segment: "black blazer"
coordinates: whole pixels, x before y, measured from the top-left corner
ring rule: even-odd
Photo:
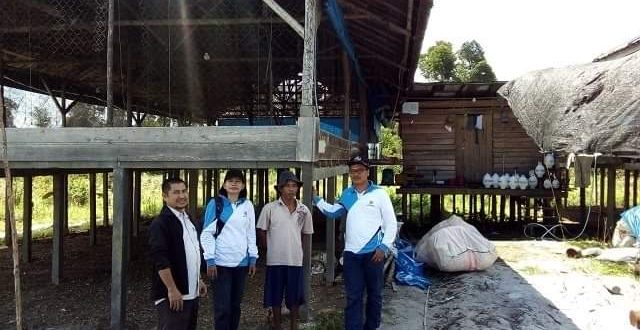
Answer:
[[[153,221],[150,226],[149,233],[149,241],[151,260],[153,264],[152,287],[152,298],[154,301],[168,296],[168,290],[160,278],[158,271],[163,269],[170,268],[175,283],[178,289],[183,295],[188,293],[188,275],[183,237],[183,229],[179,219],[175,215],[167,206],[163,206],[161,212]],[[198,242],[202,227],[200,223],[196,221],[189,214],[189,217],[196,228],[198,235]]]

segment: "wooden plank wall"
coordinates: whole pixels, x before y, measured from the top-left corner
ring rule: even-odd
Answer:
[[[470,99],[440,100],[424,100],[419,102],[419,111],[418,115],[404,114],[400,115],[400,134],[403,141],[403,163],[405,172],[410,176],[406,179],[427,182],[431,182],[435,170],[437,180],[444,180],[456,178],[456,170],[461,171],[461,164],[456,164],[456,153],[460,159],[459,151],[456,145],[456,125],[456,119],[461,120],[458,115],[471,114],[484,114],[485,128],[489,128],[493,135],[492,144],[487,149],[491,153],[484,165],[477,166],[492,167],[486,170],[502,172],[503,156],[505,170],[513,172],[514,167],[522,174],[535,167],[540,156],[537,147],[519,124],[504,100],[499,100],[495,98],[486,98],[474,101]],[[453,129],[450,133],[443,127],[448,120]],[[464,166],[474,166],[465,161]]]
[[[528,174],[529,170],[534,169],[538,161],[542,161],[542,155],[539,151],[538,147],[526,133],[524,129],[519,123],[509,107],[505,106],[501,111],[499,107],[494,113],[493,125],[494,129],[493,138],[493,168],[495,172],[502,173],[504,158],[504,170],[512,174],[516,170],[521,174]],[[501,116],[502,110],[504,112]]]

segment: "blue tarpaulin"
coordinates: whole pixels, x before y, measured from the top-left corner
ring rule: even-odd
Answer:
[[[415,250],[413,245],[402,239],[397,239],[395,245],[398,250],[398,254],[396,260],[396,269],[395,280],[400,284],[414,286],[424,289],[431,285],[431,281],[424,275],[423,264],[422,262],[417,262],[415,258]]]
[[[640,206],[636,206],[625,211],[621,215],[622,219],[630,230],[633,237],[638,238],[640,234]]]

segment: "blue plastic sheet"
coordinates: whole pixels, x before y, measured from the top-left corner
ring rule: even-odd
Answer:
[[[417,262],[415,259],[414,247],[408,242],[402,239],[397,239],[395,244],[398,251],[396,261],[396,271],[395,278],[397,283],[405,285],[415,286],[424,290],[432,283],[424,274],[422,262]]]
[[[623,212],[621,215],[622,220],[624,221],[631,232],[632,236],[638,238],[640,234],[640,206],[636,206]]]

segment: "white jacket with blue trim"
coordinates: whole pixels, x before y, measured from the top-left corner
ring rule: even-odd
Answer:
[[[335,204],[330,204],[319,197],[314,198],[314,203],[322,213],[331,219],[338,218],[346,213],[347,214],[345,238],[345,250],[358,254],[373,252],[377,247],[388,253],[392,247],[397,231],[397,223],[394,209],[389,196],[385,190],[370,182],[367,190],[359,194],[352,185],[343,191],[340,200]]]
[[[212,266],[216,265],[228,267],[232,267],[254,265],[258,256],[258,250],[256,244],[255,213],[253,205],[248,199],[241,199],[234,203],[230,202],[226,197],[220,196],[223,202],[223,208],[219,219],[215,219],[216,213],[216,199],[212,198],[209,202],[205,210],[203,230],[201,234],[201,244],[204,251],[203,254],[208,266]],[[217,228],[217,221],[223,221],[225,224],[217,238],[214,238]]]

